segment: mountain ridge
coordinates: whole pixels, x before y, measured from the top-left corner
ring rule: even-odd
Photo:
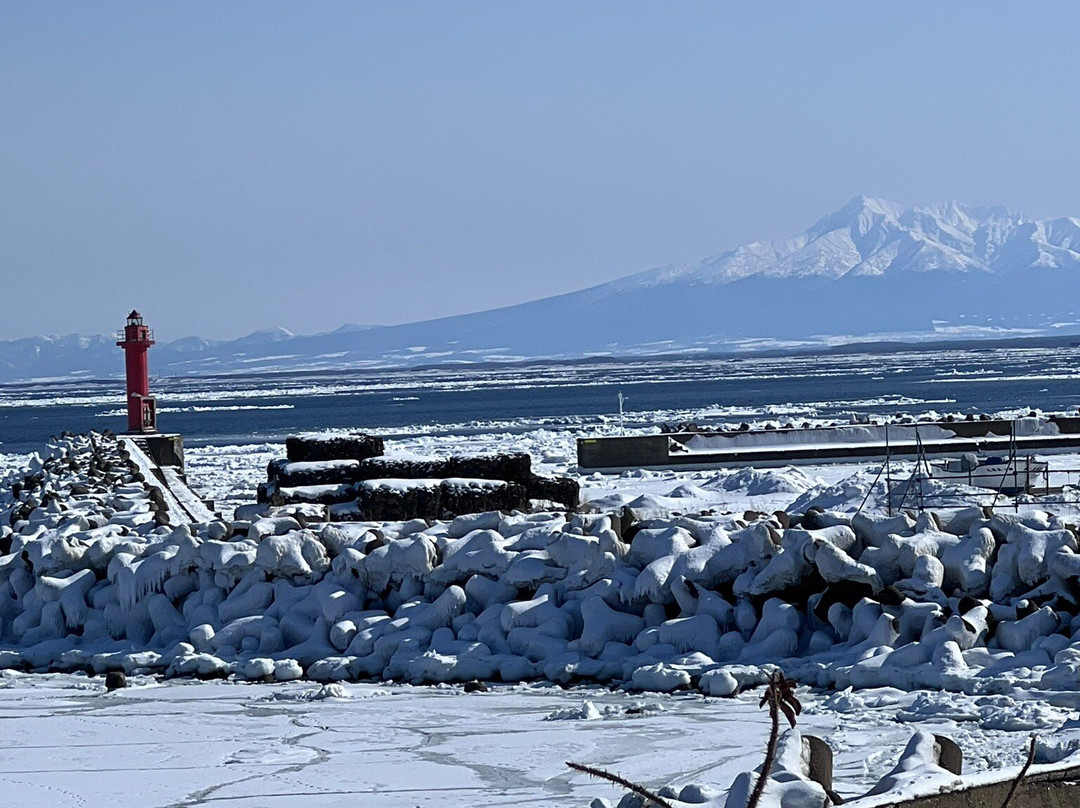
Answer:
[[[319,335],[295,335],[280,327],[265,328],[235,340],[215,341],[192,336],[156,346],[151,362],[157,375],[196,375],[247,370],[329,369],[339,367],[384,367],[542,358],[565,359],[592,355],[620,356],[821,344],[881,338],[938,339],[956,337],[1058,334],[1080,327],[1072,302],[1080,295],[1080,218],[1032,218],[1003,206],[969,206],[953,200],[919,208],[861,195],[791,238],[746,244],[699,260],[652,268],[585,289],[502,308],[393,326],[345,326]],[[123,368],[112,338],[69,335],[0,342],[0,381],[75,375],[118,375]]]
[[[687,264],[674,264],[641,272],[610,283],[623,287],[690,277],[705,282],[729,282],[760,274],[778,277],[828,276],[836,279],[850,273],[870,275],[885,274],[903,256],[907,258],[907,271],[939,269],[981,270],[997,274],[1004,269],[1002,257],[1011,259],[1016,251],[1025,247],[1039,251],[1037,261],[1047,265],[1050,254],[1064,258],[1080,270],[1080,220],[1074,218],[1030,219],[1003,206],[971,207],[954,200],[921,208],[903,206],[877,198],[857,196],[839,210],[818,220],[800,235],[779,241],[755,242]],[[791,258],[802,253],[804,260],[792,266]],[[923,249],[931,253],[915,260]],[[928,259],[946,259],[934,265]],[[1031,260],[1014,264],[1030,266]],[[746,268],[756,263],[758,269]],[[882,258],[892,259],[883,265]]]

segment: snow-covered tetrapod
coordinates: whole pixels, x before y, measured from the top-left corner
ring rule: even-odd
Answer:
[[[559,683],[598,682],[631,689],[727,696],[765,684],[778,666],[799,684],[843,690],[883,686],[991,695],[1020,690],[1080,691],[1080,555],[1074,528],[1050,513],[943,512],[932,518],[799,510],[781,515],[707,513],[638,520],[630,513],[489,512],[440,521],[322,523],[268,504],[242,508],[235,519],[168,525],[150,482],[139,478],[107,436],[65,436],[0,481],[0,666],[33,671],[90,671],[285,681],[302,677],[325,682],[374,678],[416,683],[544,680]],[[779,737],[773,777],[783,769],[786,740]]]

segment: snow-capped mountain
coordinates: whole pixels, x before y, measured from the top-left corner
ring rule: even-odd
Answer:
[[[791,239],[750,244],[698,261],[652,269],[581,291],[504,308],[391,327],[345,326],[327,334],[300,337],[280,328],[266,329],[230,342],[211,342],[192,337],[156,347],[152,361],[158,375],[185,375],[257,370],[392,366],[528,358],[573,358],[591,355],[633,355],[894,339],[915,340],[1080,333],[1080,219],[1034,219],[1001,207],[970,207],[954,202],[918,208],[860,196]],[[0,380],[74,374],[117,375],[123,365],[110,337],[69,337],[0,342]]]
[[[1077,268],[1080,264],[1080,219],[1030,220],[1003,207],[971,208],[955,201],[926,208],[908,208],[883,200],[858,196],[842,209],[826,217],[795,238],[778,242],[758,242],[691,263],[649,270],[606,285],[610,289],[623,290],[674,283],[724,284],[748,278],[818,278],[837,280],[846,277],[875,277],[927,272],[1004,274],[1032,267]]]

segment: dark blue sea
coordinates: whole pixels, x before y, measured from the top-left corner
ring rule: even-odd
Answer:
[[[188,446],[276,441],[291,433],[329,429],[376,430],[389,436],[409,434],[466,434],[494,429],[513,431],[549,427],[580,429],[584,433],[618,421],[618,393],[624,394],[627,427],[691,420],[701,423],[732,424],[766,417],[781,422],[798,422],[802,417],[847,418],[852,413],[976,413],[1023,410],[1063,411],[1080,405],[1080,348],[1018,346],[768,357],[654,359],[635,361],[599,360],[569,364],[543,363],[516,365],[156,379],[152,386],[159,399],[159,428],[182,433]],[[65,431],[124,430],[123,379],[62,380],[0,386],[0,452],[23,452],[40,448],[50,435]]]

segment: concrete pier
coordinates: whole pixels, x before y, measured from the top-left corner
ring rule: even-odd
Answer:
[[[813,428],[783,428],[764,430],[665,433],[657,435],[584,437],[577,440],[578,466],[584,471],[619,471],[629,468],[664,469],[710,468],[741,465],[772,466],[803,462],[883,461],[887,458],[913,458],[922,453],[927,456],[957,456],[964,453],[1007,454],[1012,450],[1048,453],[1080,450],[1080,417],[1052,416],[1043,419],[1047,428],[1040,434],[1014,434],[1014,421],[986,420],[889,424],[893,439],[885,440],[885,426],[860,424]],[[868,438],[866,432],[882,433],[875,438]],[[695,442],[707,444],[707,448],[695,447]]]
[[[188,486],[184,472],[182,437],[178,434],[154,434],[150,435],[121,435],[118,439],[129,460],[142,474],[146,481],[160,489],[171,524],[211,521],[216,516],[209,506]]]

